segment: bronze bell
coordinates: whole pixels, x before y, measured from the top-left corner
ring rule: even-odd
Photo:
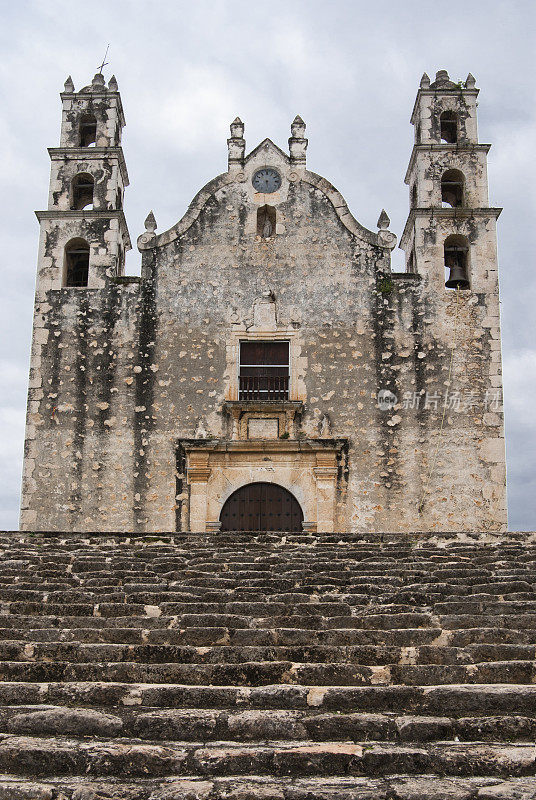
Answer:
[[[456,262],[454,265],[450,266],[450,272],[449,277],[445,284],[446,288],[465,289],[469,289],[470,285],[466,275],[465,269]]]

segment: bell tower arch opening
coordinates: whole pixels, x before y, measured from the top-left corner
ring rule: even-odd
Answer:
[[[220,514],[221,531],[270,531],[301,532],[303,528],[303,512],[296,498],[285,488],[277,484],[271,483],[259,482],[244,485],[233,493],[224,504]]]

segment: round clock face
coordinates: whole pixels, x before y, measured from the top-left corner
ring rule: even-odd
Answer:
[[[252,183],[257,192],[264,193],[272,193],[278,190],[281,185],[281,177],[275,169],[266,167],[256,171],[252,179]]]

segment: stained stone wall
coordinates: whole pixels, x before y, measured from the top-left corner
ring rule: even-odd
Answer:
[[[474,242],[475,284],[472,291],[455,293],[444,289],[441,237],[451,224],[440,213],[428,224],[412,223],[405,233],[409,248],[423,254],[417,272],[396,274],[390,272],[390,250],[395,242],[384,219],[377,234],[360,227],[333,186],[305,168],[303,128],[293,132],[289,157],[267,139],[244,159],[242,129],[236,125],[229,144],[229,170],[203,188],[177,226],[157,236],[152,217],[138,243],[142,256],[141,279],[124,279],[105,274],[100,288],[80,289],[37,284],[21,527],[36,530],[170,531],[195,525],[217,526],[217,510],[232,490],[253,480],[281,481],[311,508],[311,529],[321,520],[333,530],[503,530],[506,526],[502,418],[499,410],[484,410],[483,397],[500,387],[500,345],[494,221],[467,219],[467,232]],[[281,410],[288,440],[304,446],[265,448],[262,439],[250,441],[251,456],[226,474],[224,453],[249,434],[239,420],[248,409],[233,409],[237,399],[237,351],[241,339],[288,339],[291,351],[291,409]],[[258,167],[273,166],[282,178],[281,188],[268,198],[254,191],[251,180]],[[430,398],[446,390],[479,395],[473,406],[448,409],[441,434],[442,402]],[[257,234],[257,211],[267,202],[276,209],[276,229],[267,240]],[[197,440],[220,455],[194,467],[180,442]],[[398,402],[386,411],[377,402],[380,389],[392,391]],[[310,456],[316,441],[333,455],[323,465]],[[191,514],[192,491],[202,498],[203,509]],[[275,413],[260,409],[253,418],[273,418]],[[333,509],[331,522],[319,510],[322,505]]]

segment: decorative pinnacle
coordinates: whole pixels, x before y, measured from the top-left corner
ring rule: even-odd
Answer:
[[[385,210],[383,208],[377,222],[377,227],[381,230],[387,230],[390,224],[390,219]]]
[[[75,88],[71,76],[69,75],[64,84],[64,88],[65,92],[69,93],[73,93]]]
[[[306,125],[302,118],[297,114],[291,125],[291,133],[292,137],[297,138],[303,138],[305,134]]]
[[[436,72],[436,76],[435,80],[441,82],[448,82],[450,79],[447,70],[440,70]]]
[[[238,116],[234,120],[230,125],[231,138],[237,138],[242,139],[244,135],[244,128],[245,128],[244,124]]]
[[[112,75],[112,76],[109,81],[108,86],[109,90],[114,92],[118,91],[118,84],[115,75]]]
[[[96,90],[99,90],[105,87],[105,83],[104,76],[100,72],[95,74],[92,81],[92,88]]]
[[[420,84],[420,88],[423,89],[428,89],[430,86],[430,79],[426,72],[424,72],[421,79]]]
[[[469,73],[466,80],[466,88],[471,89],[475,88],[476,84],[476,80],[474,76],[470,73]]]
[[[157,230],[157,225],[155,217],[152,210],[151,210],[145,220],[144,225],[147,232],[154,235],[156,228]]]

